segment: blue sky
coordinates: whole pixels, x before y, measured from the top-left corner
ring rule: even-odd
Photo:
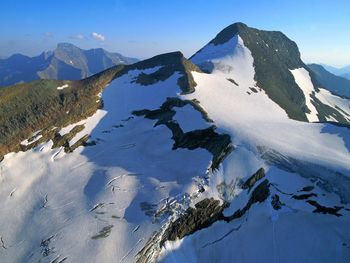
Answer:
[[[58,42],[70,42],[84,48],[100,47],[134,57],[145,58],[161,53],[178,50],[182,51],[186,56],[190,56],[215,36],[223,28],[237,21],[243,22],[253,27],[261,29],[282,31],[299,45],[303,58],[307,62],[321,62],[336,66],[342,66],[350,64],[350,1],[346,0],[287,0],[211,0],[77,0],[1,0],[0,9],[0,56],[6,56],[15,53],[22,53],[28,55],[38,55],[41,51],[54,49]]]

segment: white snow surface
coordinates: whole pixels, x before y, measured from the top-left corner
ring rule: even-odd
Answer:
[[[186,105],[183,107],[177,107],[175,108],[176,112],[175,116],[172,118],[179,123],[181,128],[182,128],[183,132],[187,132],[192,131],[198,129],[205,129],[207,128],[211,125],[205,121],[202,117],[200,112],[196,110],[190,105]]]
[[[52,141],[41,145],[29,151],[7,154],[1,163],[0,192],[0,235],[7,249],[0,248],[0,262],[52,262],[57,256],[61,260],[67,257],[67,262],[133,262],[137,253],[147,241],[153,232],[160,228],[160,222],[156,222],[141,209],[143,203],[159,206],[169,197],[180,198],[193,183],[192,178],[204,176],[212,156],[204,149],[193,151],[184,149],[172,150],[171,132],[164,126],[153,127],[155,121],[139,117],[132,118],[131,111],[137,109],[160,107],[167,97],[174,96],[181,91],[176,83],[179,76],[175,74],[167,80],[151,86],[142,86],[131,82],[134,76],[140,72],[134,71],[116,80],[108,86],[102,95],[105,107],[83,122],[86,128],[73,139],[75,141],[86,133],[98,142],[96,146],[78,148],[73,153],[65,154],[62,149],[51,149]],[[41,241],[51,238],[46,251]],[[109,228],[105,237],[99,237],[99,232]],[[188,165],[188,160],[194,160],[193,165]],[[68,132],[72,126],[63,131]]]
[[[304,68],[300,68],[296,69],[290,70],[294,77],[295,81],[299,87],[300,87],[303,92],[305,97],[306,105],[310,111],[310,113],[306,113],[307,118],[310,122],[314,122],[319,121],[318,117],[317,116],[317,111],[315,107],[312,103],[312,99],[310,95],[314,92],[315,92],[315,89],[313,85],[308,71]]]
[[[297,200],[290,197],[306,186],[313,186],[314,200],[327,207],[342,206],[349,209],[350,193],[350,137],[348,129],[327,124],[294,121],[255,84],[253,58],[240,37],[236,36],[224,45],[208,45],[191,60],[197,64],[214,62],[212,74],[192,72],[196,85],[194,94],[181,95],[176,82],[181,75],[176,73],[166,80],[146,87],[133,82],[140,72],[151,73],[159,69],[134,70],[113,81],[102,93],[104,108],[85,120],[61,129],[62,136],[81,123],[86,127],[71,140],[71,145],[87,134],[98,144],[87,147],[80,147],[72,153],[65,154],[62,148],[51,149],[53,142],[48,142],[26,152],[8,153],[0,164],[0,262],[50,262],[67,258],[66,262],[135,262],[138,253],[154,233],[169,223],[166,215],[158,221],[148,215],[153,210],[175,203],[186,208],[184,200],[191,205],[208,196],[232,203],[223,213],[229,215],[246,204],[251,194],[240,188],[241,183],[262,167],[266,170],[266,178],[271,183],[269,200],[254,204],[244,216],[229,223],[219,221],[178,241],[165,243],[158,261],[165,262],[347,262],[350,257],[350,214],[344,209],[339,210],[342,216],[314,213],[315,208],[304,200]],[[181,149],[173,150],[172,132],[164,125],[153,126],[158,121],[132,116],[132,110],[157,109],[170,97],[177,97],[186,100],[196,99],[214,122],[208,124],[192,106],[174,107],[174,119],[185,132],[214,125],[218,127],[216,132],[230,134],[234,149],[217,170],[207,173],[213,156],[203,148],[193,150]],[[294,173],[269,161],[275,161],[262,156],[266,152],[278,153],[287,163],[296,160],[295,166],[299,165],[303,168]],[[305,95],[312,93],[308,76],[302,68],[292,73]],[[337,105],[347,111],[347,101],[321,90],[316,96],[331,105]],[[280,210],[274,210],[270,203],[276,193],[284,204]],[[205,192],[197,196],[196,188],[198,181],[203,181]],[[251,87],[255,87],[258,92],[247,94]],[[232,84],[227,78],[233,78],[240,86]],[[312,176],[305,175],[307,168],[311,170]],[[307,117],[314,120],[314,112]]]
[[[212,62],[213,66],[213,71],[216,75],[220,75],[228,77],[233,79],[237,83],[241,86],[248,88],[249,87],[254,87],[256,83],[254,77],[253,58],[249,49],[245,47],[242,39],[239,35],[235,35],[231,40],[221,45],[210,44],[206,46],[196,54],[191,60],[194,64],[201,65],[208,65],[209,69]]]
[[[57,90],[62,90],[69,87],[69,85],[68,84],[64,84],[64,85],[57,87]]]
[[[60,135],[63,136],[66,134],[67,134],[76,126],[85,124],[86,120],[81,120],[83,121],[79,121],[79,122],[68,125],[65,127],[61,128],[61,130],[59,132]],[[68,111],[67,115],[69,113]]]
[[[289,119],[285,112],[278,105],[271,101],[263,91],[249,95],[242,90],[235,87],[228,81],[220,76],[220,74],[207,74],[192,72],[194,78],[198,86],[194,93],[183,97],[187,99],[197,99],[201,105],[208,113],[221,130],[230,134],[235,145],[249,145],[249,147],[263,146],[267,146],[291,157],[302,158],[311,162],[316,161],[327,166],[332,165],[339,164],[349,168],[350,158],[349,151],[345,146],[343,139],[326,133],[321,133],[325,125],[300,122]],[[306,152],[305,145],[309,145]]]
[[[184,96],[185,99],[197,99],[220,130],[231,135],[235,149],[224,161],[219,170],[211,175],[204,197],[215,197],[231,202],[231,206],[225,211],[225,215],[230,215],[235,211],[244,207],[250,196],[237,187],[242,179],[246,179],[260,167],[264,167],[267,172],[267,179],[285,193],[296,193],[306,185],[315,185],[313,193],[317,194],[319,203],[328,207],[341,206],[341,201],[338,195],[317,187],[318,183],[294,173],[289,173],[266,163],[259,154],[258,147],[275,151],[285,158],[294,158],[302,162],[317,166],[340,171],[348,178],[350,174],[350,136],[347,128],[337,128],[330,125],[299,122],[289,119],[285,112],[262,91],[248,95],[245,89],[254,82],[253,78],[241,82],[237,77],[232,78],[240,84],[238,88],[227,81],[227,77],[247,75],[247,72],[254,72],[253,58],[249,58],[250,53],[246,51],[241,73],[239,67],[234,68],[232,60],[245,49],[234,39],[220,46],[209,45],[196,54],[192,61],[198,64],[209,61],[214,62],[215,67],[211,74],[192,72],[195,82],[198,84],[194,93]],[[344,238],[350,234],[350,217],[348,212],[342,209],[342,217],[312,213],[315,208],[304,201],[296,201],[286,194],[281,201],[286,205],[280,210],[273,210],[270,198],[262,204],[256,204],[241,218],[228,223],[218,222],[212,226],[184,238],[181,242],[167,242],[162,252],[161,262],[233,262],[347,262],[350,252],[346,247],[348,243]],[[310,121],[317,121],[317,112],[311,103],[310,94],[315,91],[308,73],[305,69],[297,69],[292,71],[296,81],[304,93],[307,105],[312,112],[307,116]],[[316,96],[334,107],[336,103],[342,108],[347,108],[349,101],[330,94],[322,89]],[[327,179],[335,183],[341,179],[334,174]],[[273,188],[270,196],[277,194],[284,196]],[[347,190],[350,186],[349,180],[345,178]],[[223,54],[215,50],[224,50]],[[222,187],[218,190],[219,183]],[[228,68],[232,70],[221,70]]]
[[[41,130],[34,132],[31,137],[31,138],[26,139],[21,142],[21,145],[23,145],[27,146],[37,141],[41,138],[42,138],[42,135],[38,133],[42,132],[41,131]],[[28,140],[31,139],[30,141]]]
[[[331,92],[325,89],[320,88],[318,93],[316,93],[316,96],[321,102],[334,108],[339,108],[338,112],[343,115],[343,117],[349,121],[350,121],[350,100],[348,99],[342,98],[332,94]]]

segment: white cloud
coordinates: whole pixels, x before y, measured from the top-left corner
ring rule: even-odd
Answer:
[[[101,34],[95,33],[97,32],[92,32],[91,35],[91,37],[98,41],[105,41],[105,36],[104,36]]]

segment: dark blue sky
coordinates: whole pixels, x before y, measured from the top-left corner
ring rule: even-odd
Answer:
[[[251,0],[128,0],[1,0],[0,9],[0,25],[2,35],[0,42],[0,56],[9,55],[13,53],[23,53],[29,55],[38,55],[41,51],[54,49],[58,42],[70,42],[83,48],[100,47],[127,55],[143,58],[170,51],[179,50],[189,56],[200,48],[216,35],[221,29],[237,21],[244,22],[250,26],[262,29],[282,31],[299,45],[302,55],[306,62],[322,62],[337,66],[350,64],[350,0],[335,0],[331,1],[321,0]]]

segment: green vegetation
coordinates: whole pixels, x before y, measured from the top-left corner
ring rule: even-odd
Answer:
[[[60,136],[58,132],[60,128],[79,121],[92,115],[99,108],[103,108],[103,101],[97,96],[108,83],[114,79],[126,74],[131,70],[140,70],[160,66],[159,70],[151,74],[141,74],[136,78],[135,82],[145,85],[153,84],[158,81],[164,81],[176,72],[178,72],[182,75],[178,80],[178,84],[183,93],[188,93],[193,92],[196,85],[190,71],[201,71],[183,56],[181,52],[174,52],[161,55],[127,66],[121,65],[113,67],[102,72],[80,81],[39,80],[27,83],[7,87],[0,89],[0,161],[6,153],[13,151],[27,150],[45,141],[52,139],[55,147],[63,146],[66,152],[70,152],[80,145],[92,145],[93,143],[88,143],[88,137],[84,137],[73,146],[69,146],[69,140],[83,127],[77,127],[68,134],[64,136]],[[27,146],[20,145],[21,141],[31,137],[33,133],[40,130],[43,137]],[[198,109],[203,111],[197,102],[186,102],[192,104]],[[59,90],[56,88],[65,84],[69,87]]]
[[[86,79],[79,81],[40,80],[8,87],[0,89],[0,161],[2,156],[11,151],[27,150],[29,148],[34,146],[43,141],[56,138],[56,145],[65,145],[64,141],[60,141],[55,128],[63,127],[92,115],[97,109],[102,107],[102,103],[97,96],[102,90],[125,66],[116,66]],[[33,132],[41,130],[42,138],[29,147],[20,145],[21,141],[32,136]],[[57,87],[67,84],[67,88],[58,91]]]
[[[183,94],[186,94],[194,92],[194,88],[197,84],[195,82],[191,73],[193,71],[201,72],[200,69],[184,57],[181,52],[173,52],[171,53],[163,54],[152,58],[147,60],[142,61],[126,67],[126,70],[138,69],[140,70],[148,68],[152,68],[158,66],[162,67],[154,73],[150,74],[141,73],[134,82],[144,85],[151,85],[159,81],[163,81],[167,79],[176,72],[178,72],[183,75],[178,79],[178,84],[181,89]]]

